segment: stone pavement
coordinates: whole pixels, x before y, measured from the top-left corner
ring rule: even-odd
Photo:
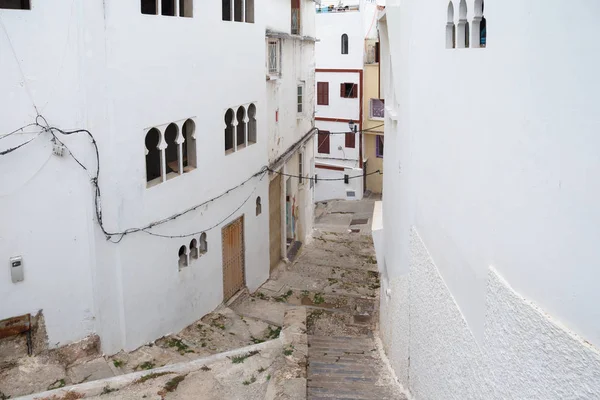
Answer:
[[[387,399],[402,400],[407,398],[385,364],[375,333],[378,318],[379,278],[373,245],[370,234],[371,219],[375,198],[356,202],[336,201],[318,204],[316,211],[315,229],[312,242],[304,246],[294,263],[277,270],[269,281],[252,296],[268,303],[279,303],[287,305],[302,305],[307,308],[308,354],[308,372],[307,395],[308,400],[327,399]]]

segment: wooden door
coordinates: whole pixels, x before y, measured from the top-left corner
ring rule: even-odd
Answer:
[[[236,293],[245,286],[245,276],[244,221],[243,216],[226,226],[222,228],[223,256],[223,278],[224,302],[230,299]]]
[[[281,218],[281,175],[277,175],[270,183],[269,188],[269,236],[270,242],[269,246],[270,250],[270,271],[277,267],[281,259],[282,236],[281,227],[282,223]]]

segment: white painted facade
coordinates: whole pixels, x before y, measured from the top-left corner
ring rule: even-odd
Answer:
[[[380,214],[383,228],[376,223],[375,247],[382,276],[381,335],[396,374],[416,399],[591,399],[600,397],[600,326],[597,258],[600,220],[598,214],[600,159],[595,149],[599,127],[595,109],[600,91],[598,48],[594,18],[600,10],[597,2],[486,2],[484,15],[488,25],[486,48],[473,48],[479,41],[471,35],[469,48],[446,48],[448,1],[389,1],[380,22],[382,94],[386,100],[383,208]],[[449,24],[474,24],[476,1],[466,1],[462,7],[457,0]]]
[[[33,0],[31,10],[0,10],[3,29],[0,33],[0,136],[33,122],[38,112],[51,125],[65,130],[88,129],[97,140],[100,160],[101,209],[105,228],[113,233],[139,227],[175,214],[220,195],[237,186],[265,167],[274,155],[270,150],[268,84],[265,80],[265,31],[276,13],[289,22],[289,7],[255,7],[254,23],[223,21],[221,3],[193,1],[193,18],[141,14],[139,1],[106,0],[102,2],[56,1],[51,3]],[[63,158],[52,155],[51,135],[44,131],[31,143],[0,158],[0,220],[0,256],[6,265],[0,276],[0,319],[43,310],[51,348],[64,345],[96,332],[100,337],[104,353],[130,350],[166,334],[178,331],[215,308],[223,299],[221,228],[243,214],[244,218],[246,286],[252,291],[269,277],[268,239],[268,175],[260,175],[215,201],[148,231],[182,238],[161,238],[142,232],[127,234],[119,244],[109,243],[96,222],[91,178],[95,168],[94,148],[84,133],[60,138],[89,170],[85,173],[66,152]],[[152,126],[162,130],[169,123],[183,124],[188,118],[196,122],[197,169],[146,188],[145,135]],[[226,156],[224,149],[224,112],[251,103],[256,105],[257,142]],[[207,234],[208,252],[179,270],[178,249],[203,233]],[[23,256],[25,281],[12,284],[8,259],[15,256]],[[0,150],[7,150],[35,136],[31,133],[20,133],[0,139]],[[256,197],[262,197],[262,214],[256,215]],[[28,132],[40,132],[38,127],[29,127]]]
[[[312,231],[314,206],[314,187],[310,183],[311,167],[314,163],[314,134],[315,74],[315,3],[310,0],[300,0],[300,31],[296,34],[292,34],[290,19],[281,17],[291,15],[291,3],[278,0],[271,0],[272,5],[266,8],[278,10],[276,14],[272,12],[267,20],[267,42],[275,40],[281,44],[281,69],[280,74],[268,76],[267,84],[267,115],[269,134],[269,163],[274,165],[275,172],[270,174],[270,179],[275,179],[279,173],[282,179],[281,192],[282,234],[281,253],[285,258],[288,248],[288,244],[294,241],[306,242]],[[299,87],[303,96],[298,96]]]

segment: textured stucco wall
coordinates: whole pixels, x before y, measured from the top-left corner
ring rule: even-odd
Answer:
[[[600,397],[600,352],[560,325],[541,309],[515,292],[493,268],[488,268],[485,307],[485,334],[481,345],[476,341],[417,231],[413,228],[410,235],[410,274],[383,281],[381,303],[381,333],[386,351],[401,382],[410,389],[416,399],[533,399],[538,400],[561,399],[595,399]],[[388,288],[392,290],[389,298],[385,293]]]

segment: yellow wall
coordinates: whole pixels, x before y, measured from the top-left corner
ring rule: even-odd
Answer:
[[[367,161],[367,174],[380,170],[383,172],[383,158],[376,157],[376,135],[383,135],[383,120],[370,120],[370,98],[379,98],[379,64],[364,64],[363,91],[363,130],[373,129],[372,131],[363,133],[363,140],[364,146],[363,157],[363,161]],[[382,175],[375,174],[367,176],[366,189],[375,193],[382,193]]]

